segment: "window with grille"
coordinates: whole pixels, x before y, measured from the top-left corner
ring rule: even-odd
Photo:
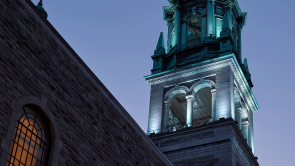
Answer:
[[[47,117],[45,117],[40,109],[34,106],[23,106],[23,112],[19,116],[16,126],[15,130],[15,134],[12,142],[9,156],[7,166],[47,166],[48,164],[49,155],[51,144],[51,134]]]

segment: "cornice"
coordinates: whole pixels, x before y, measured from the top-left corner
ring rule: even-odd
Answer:
[[[230,0],[225,1],[223,4],[225,7],[229,7],[232,8],[235,4]]]
[[[221,57],[216,58],[211,60],[201,62],[187,69],[179,70],[168,71],[164,73],[160,73],[155,75],[146,76],[145,79],[149,86],[155,85],[158,84],[177,79],[197,74],[216,69],[221,68],[226,66],[230,66],[234,74],[235,79],[236,83],[238,86],[244,97],[245,101],[249,107],[252,111],[256,111],[260,108],[259,107],[255,98],[240,67],[237,60],[233,54],[229,54],[229,55]]]

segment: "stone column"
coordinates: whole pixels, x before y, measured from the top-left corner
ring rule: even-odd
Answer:
[[[212,89],[211,91],[212,97],[212,109],[211,107],[212,111],[212,115],[210,121],[210,122],[214,122],[216,118],[216,89]]]
[[[181,43],[182,49],[186,48],[187,42],[188,31],[187,24],[185,21],[183,24],[182,22],[182,28],[181,39]]]
[[[233,3],[232,2],[228,1],[229,2],[230,2],[226,7],[226,11],[228,18],[229,24],[229,28],[232,29],[232,9]]]
[[[168,102],[166,101],[164,101],[164,113],[163,117],[165,117],[163,119],[162,132],[167,132],[167,128],[169,121],[169,111]]]
[[[194,96],[192,95],[188,95],[190,96],[186,96],[187,102],[187,115],[186,122],[189,128],[190,127],[193,125],[193,106]]]
[[[254,146],[254,135],[253,120],[253,112],[251,111],[248,112],[249,126],[248,136],[249,142],[249,146],[251,147],[253,155],[254,153],[255,155]]]
[[[170,46],[172,46],[173,42],[172,44],[173,37],[172,33],[173,27],[174,26],[173,23],[167,23],[168,29],[168,33],[167,48],[167,52],[171,51],[170,50]]]
[[[241,112],[242,108],[241,107],[237,107],[239,108],[236,108],[236,121],[238,122],[238,126],[239,130],[242,130],[241,121]]]
[[[238,27],[238,47],[237,45],[238,49],[238,57],[239,55],[238,60],[242,65],[242,44],[241,35],[242,27]]]
[[[202,20],[201,35],[201,42],[203,43],[204,40],[207,34],[207,27],[206,29],[207,25],[206,27],[207,19],[207,17],[206,16],[202,16]]]
[[[181,18],[179,9],[178,8],[175,12],[175,26],[176,40],[176,45],[180,46],[180,39],[181,33],[180,35],[181,31],[180,33],[181,29]]]
[[[243,123],[242,126],[242,134],[245,139],[247,139],[247,143],[249,146],[249,141],[248,137],[249,131],[249,122],[247,121],[243,122],[241,123]]]
[[[215,35],[215,10],[214,1],[216,0],[208,0],[207,3],[207,36],[213,35],[214,37]]]

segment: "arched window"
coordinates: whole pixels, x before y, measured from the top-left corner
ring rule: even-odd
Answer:
[[[209,124],[210,120],[212,116],[212,97],[211,88],[209,87],[204,87],[206,88],[199,89],[195,94],[195,100],[193,110],[193,126],[196,127],[201,126],[205,124]]]
[[[44,116],[42,112],[38,107],[30,105],[23,106],[23,111],[19,114],[19,118],[18,118],[15,130],[15,134],[12,142],[8,159],[7,166],[48,166],[48,161],[51,144],[51,134],[48,120],[46,116]]]

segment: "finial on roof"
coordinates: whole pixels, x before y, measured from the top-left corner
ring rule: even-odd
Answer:
[[[161,32],[160,35],[156,49],[159,49],[164,48],[165,50],[164,39],[163,32]]]
[[[37,4],[40,6],[43,6],[42,0],[40,0],[41,1]]]
[[[42,0],[39,0],[41,1],[37,4],[39,5],[36,5],[37,8],[47,20],[48,17],[48,14],[47,13],[43,7],[43,3]]]
[[[244,60],[244,63],[243,63],[246,71],[249,72],[248,63],[246,57]]]

